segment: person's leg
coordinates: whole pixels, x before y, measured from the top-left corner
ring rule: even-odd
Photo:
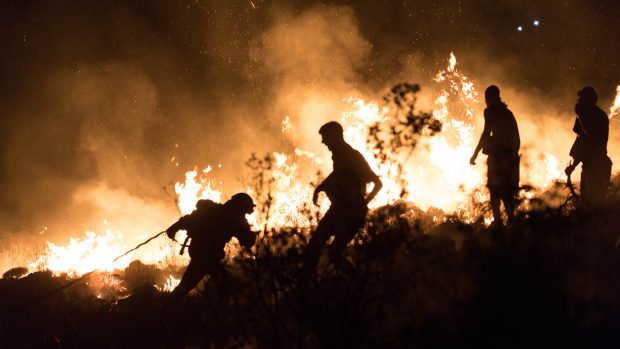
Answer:
[[[500,208],[501,201],[499,196],[491,191],[490,200],[490,205],[492,212],[494,220],[493,224],[496,225],[503,225]]]
[[[341,218],[335,226],[334,231],[335,238],[330,247],[329,256],[331,262],[337,265],[342,259],[342,255],[346,247],[364,225],[367,209],[364,204],[364,206],[357,209],[350,208],[348,212],[342,212]]]
[[[206,273],[205,267],[203,263],[192,258],[178,286],[172,291],[171,296],[172,300],[179,300],[186,296],[202,279]]]
[[[513,195],[508,194],[504,197],[503,202],[505,209],[507,217],[507,221],[508,223],[512,223],[514,222],[515,214],[514,214],[516,207],[516,201]]]
[[[204,262],[206,271],[209,276],[207,286],[211,287],[215,286],[214,290],[215,292],[215,297],[214,301],[216,313],[219,315],[219,311],[226,305],[227,305],[230,298],[230,276],[220,261],[214,260]]]
[[[510,165],[508,168],[508,174],[507,176],[509,179],[506,184],[505,197],[503,201],[507,216],[508,223],[514,222],[516,208],[519,202],[518,198],[519,194],[520,168],[520,156],[516,153],[512,158]]]
[[[337,266],[342,257],[343,252],[349,242],[351,241],[355,234],[355,232],[351,233],[350,231],[342,231],[335,235],[334,240],[330,246],[328,254],[330,262]]]
[[[592,172],[592,167],[589,161],[583,161],[582,167],[580,187],[581,191],[581,203],[585,206],[589,206],[592,204],[594,195],[593,194]]]
[[[501,186],[505,178],[502,178],[502,173],[501,158],[494,155],[489,155],[487,159],[487,164],[488,168],[487,173],[487,185],[490,195],[490,206],[494,220],[493,225],[501,225],[503,224],[501,216],[500,206],[501,202]]]
[[[611,177],[611,160],[606,156],[595,159],[592,165],[591,174],[588,185],[590,186],[591,197],[590,200],[594,206],[601,207],[605,204],[608,189]]]
[[[319,223],[308,244],[304,253],[304,260],[303,275],[308,276],[315,270],[322,252],[323,247],[333,232],[334,225],[337,221],[334,211],[330,209]]]

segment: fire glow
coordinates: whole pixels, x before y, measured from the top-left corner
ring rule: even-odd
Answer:
[[[73,275],[82,275],[91,271],[96,270],[112,271],[114,269],[126,266],[127,262],[123,260],[116,262],[111,262],[110,257],[121,255],[126,248],[122,243],[120,234],[115,234],[109,231],[101,235],[88,231],[85,239],[71,238],[69,244],[62,246],[58,246],[48,241],[46,253],[30,265],[30,270],[46,269],[58,273],[67,273]]]
[[[620,86],[619,84],[616,88],[616,95],[613,102],[612,106],[610,109],[609,113],[609,117],[611,118],[619,113],[620,113]]]
[[[443,87],[434,104],[433,116],[444,124],[442,131],[435,136],[423,137],[410,157],[403,159],[402,172],[398,170],[399,164],[388,161],[381,163],[376,158],[374,145],[368,143],[368,130],[371,125],[383,122],[390,117],[390,110],[376,103],[352,98],[345,99],[350,108],[342,112],[339,122],[343,125],[345,140],[362,153],[372,168],[380,177],[384,185],[382,190],[369,206],[375,208],[401,200],[407,200],[423,210],[434,208],[447,213],[456,212],[465,222],[475,219],[471,205],[488,199],[484,186],[485,166],[470,166],[469,159],[475,146],[475,129],[472,123],[477,111],[482,109],[474,83],[458,70],[456,57],[451,52],[447,69],[438,73],[434,80]],[[259,206],[254,214],[248,216],[248,220],[256,230],[265,232],[284,227],[295,227],[307,231],[317,224],[318,218],[327,210],[329,203],[325,197],[321,198],[319,208],[312,203],[313,182],[317,179],[316,174],[321,165],[329,162],[309,151],[296,147],[294,154],[272,153],[273,166],[270,173],[273,177],[270,206],[264,210]],[[48,269],[56,273],[67,272],[80,275],[96,269],[112,270],[126,267],[138,255],[130,255],[112,264],[112,259],[127,250],[120,237],[109,232],[101,236],[89,232],[85,240],[72,239],[67,246],[59,246],[49,243],[45,254],[30,265],[31,269]],[[225,197],[220,189],[222,182],[212,178],[212,167],[200,171],[196,169],[186,172],[185,181],[175,184],[178,209],[181,214],[190,214],[199,199],[210,199],[219,203]],[[530,168],[522,168],[522,172],[532,172],[528,177],[532,185],[543,191],[562,175],[559,162],[552,154],[544,153],[541,159]],[[176,251],[168,244],[163,247],[145,246],[141,260],[146,263],[160,262]],[[282,132],[289,136],[299,131],[287,116],[282,123]],[[160,289],[171,290],[179,281],[171,276]],[[616,97],[613,110],[620,108],[620,97]],[[251,188],[239,188],[256,197]],[[459,110],[451,113],[452,108]]]

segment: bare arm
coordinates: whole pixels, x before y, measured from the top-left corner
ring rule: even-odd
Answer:
[[[484,129],[481,135],[478,143],[471,158],[470,157],[470,162],[471,166],[476,164],[475,162],[477,157],[482,149],[484,144],[490,135],[490,130],[486,121],[486,114],[485,117],[485,122]]]
[[[333,171],[332,174],[331,174],[316,187],[313,194],[313,203],[316,205],[318,205],[318,196],[320,192],[325,191],[328,179],[333,175]]]
[[[366,196],[365,201],[366,204],[373,200],[381,189],[383,185],[380,179],[377,175],[373,173],[374,177],[372,178],[373,188],[371,192]]]
[[[582,160],[578,158],[574,158],[569,164],[566,168],[565,171],[566,175],[570,177],[570,176],[575,169],[582,161]]]

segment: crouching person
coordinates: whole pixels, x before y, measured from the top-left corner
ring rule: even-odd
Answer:
[[[224,247],[233,236],[237,238],[242,246],[249,248],[255,244],[256,233],[252,231],[245,215],[253,212],[255,206],[251,197],[245,193],[239,193],[232,196],[230,200],[223,204],[216,203],[210,200],[199,200],[196,205],[196,209],[190,214],[182,217],[166,230],[168,237],[173,239],[178,230],[186,230],[191,241],[189,248],[190,262],[179,284],[172,292],[171,297],[173,301],[177,301],[185,297],[202,279],[207,274],[219,284],[226,284],[229,275],[221,262],[225,256]]]

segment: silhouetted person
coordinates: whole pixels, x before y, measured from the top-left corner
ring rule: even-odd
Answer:
[[[494,219],[494,224],[503,225],[500,209],[500,200],[504,206],[509,223],[514,220],[514,212],[517,202],[516,196],[518,192],[519,180],[519,166],[520,158],[519,154],[520,140],[516,119],[505,103],[500,99],[500,91],[497,86],[491,85],[485,90],[485,99],[487,107],[484,111],[484,129],[470,162],[473,166],[480,150],[488,156],[487,162],[488,168],[487,174],[488,178],[487,184],[490,194],[490,204]]]
[[[574,159],[565,170],[569,176],[579,164],[583,162],[581,177],[581,196],[583,204],[591,206],[599,204],[604,201],[610,180],[612,163],[607,154],[607,146],[609,131],[609,119],[606,113],[596,105],[598,97],[596,91],[591,87],[585,87],[577,93],[578,99],[575,108],[576,118],[573,130],[577,135],[576,139],[570,151],[570,156]]]
[[[336,122],[328,122],[321,127],[319,132],[322,137],[322,141],[332,153],[333,171],[315,190],[313,196],[313,201],[316,206],[319,193],[325,192],[331,203],[330,207],[323,218],[319,223],[307,246],[304,269],[306,274],[312,273],[316,267],[323,247],[331,235],[335,236],[329,252],[330,261],[338,263],[344,249],[363,225],[367,212],[367,205],[377,194],[382,187],[382,183],[379,178],[371,169],[361,154],[344,141],[342,126]],[[367,187],[368,183],[373,183],[372,191],[367,195]]]
[[[182,298],[199,283],[206,274],[213,278],[219,283],[225,283],[228,275],[221,262],[225,255],[224,248],[226,243],[234,236],[238,239],[240,244],[245,247],[254,246],[256,235],[251,229],[244,215],[252,213],[255,206],[250,196],[244,193],[239,193],[232,196],[230,200],[223,204],[219,204],[209,200],[199,200],[196,205],[196,209],[190,214],[182,217],[166,230],[168,237],[173,239],[178,230],[186,230],[191,240],[189,247],[190,262],[179,284],[173,291],[171,296],[174,301]]]

